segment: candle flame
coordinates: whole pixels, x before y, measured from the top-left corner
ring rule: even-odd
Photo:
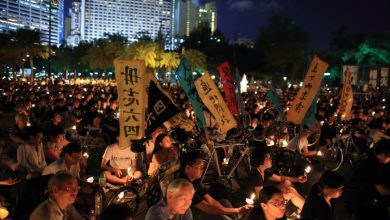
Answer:
[[[310,173],[311,171],[311,167],[309,166],[308,165],[305,169],[306,174],[307,173]]]
[[[90,177],[88,178],[87,179],[88,184],[89,183],[93,183],[94,181],[94,177]]]
[[[128,166],[127,172],[130,177],[131,174],[131,169],[133,168],[129,167]]]

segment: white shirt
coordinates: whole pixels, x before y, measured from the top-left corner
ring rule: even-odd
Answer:
[[[45,159],[45,157],[43,147],[41,143],[37,148],[39,150],[37,150],[33,147],[27,143],[28,144],[22,144],[18,147],[17,152],[17,161],[19,166],[23,167],[27,170],[27,174],[26,178],[29,179],[29,178],[39,176],[43,170],[47,165]]]
[[[117,169],[126,169],[132,165],[132,160],[135,160],[136,156],[134,152],[131,151],[130,147],[128,147],[124,149],[119,148],[119,147],[118,143],[114,143],[106,148],[105,153],[104,151],[103,159],[110,161],[110,166]]]
[[[57,172],[62,170],[67,171],[73,175],[74,176],[78,178],[80,177],[80,170],[79,163],[78,163],[75,165],[71,165],[70,170],[66,165],[65,160],[62,158],[60,158],[54,161],[45,168],[42,173],[42,177],[44,175],[52,174],[56,174]]]
[[[296,147],[298,143],[298,146],[299,152],[302,152],[302,150],[304,146],[308,146],[308,142],[307,138],[301,138],[298,142],[297,144],[297,141],[298,136],[295,137],[291,140],[290,141],[288,144],[287,148],[293,151],[295,151],[297,148]]]

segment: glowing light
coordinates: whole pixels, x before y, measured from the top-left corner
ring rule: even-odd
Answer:
[[[320,124],[322,127],[324,125],[324,121],[321,121]]]
[[[133,174],[131,172],[132,168],[130,167],[129,166],[127,170],[128,176],[131,176]]]
[[[89,154],[86,152],[82,155],[86,158],[89,158]]]
[[[72,130],[76,130],[77,129],[76,125],[73,125],[71,128]]]
[[[311,172],[311,168],[312,170],[311,166],[307,166],[305,169],[305,175],[306,175]]]
[[[124,192],[120,192],[118,195],[118,198],[121,199],[124,197]]]
[[[94,181],[94,177],[89,177],[89,179],[88,177],[86,181],[89,183],[93,183]]]
[[[254,203],[255,193],[252,193],[250,198],[246,198],[246,200],[245,200],[248,205],[253,205]]]
[[[227,165],[229,162],[229,158],[224,158],[222,163],[223,165]]]
[[[320,151],[318,151],[317,154],[317,156],[322,156],[322,152]]]

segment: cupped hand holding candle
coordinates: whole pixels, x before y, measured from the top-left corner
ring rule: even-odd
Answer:
[[[129,178],[129,180],[133,179],[133,174],[131,172],[132,168],[130,167],[128,167],[127,171]]]

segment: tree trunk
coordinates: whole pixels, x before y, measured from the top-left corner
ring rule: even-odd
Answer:
[[[31,84],[33,82],[35,78],[35,74],[33,66],[34,66],[33,63],[33,59],[31,55],[29,61],[30,61],[30,65],[31,71],[30,78]]]

